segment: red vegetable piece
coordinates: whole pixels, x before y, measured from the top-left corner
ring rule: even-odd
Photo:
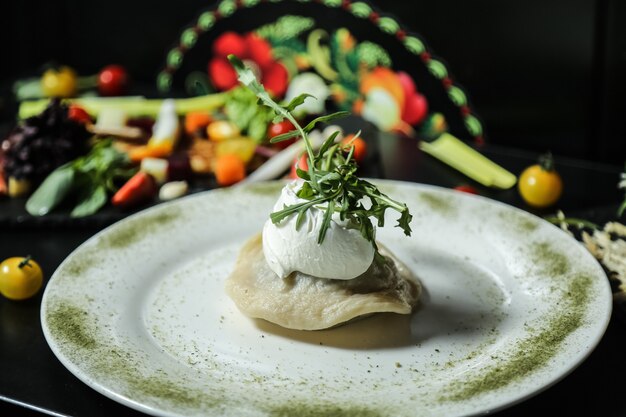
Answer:
[[[290,173],[289,176],[290,179],[295,179],[299,178],[297,174],[297,168],[298,168],[304,171],[308,171],[308,156],[305,151],[300,157],[295,160],[291,167]]]
[[[236,72],[232,66],[226,58],[216,57],[211,60],[208,65],[208,70],[209,76],[213,84],[220,91],[229,90],[239,84],[238,81]]]
[[[277,123],[271,123],[268,127],[267,137],[271,140],[273,138],[282,134],[295,130],[295,126],[287,119]],[[295,138],[290,139],[279,142],[273,144],[280,149],[284,149],[295,142]]]
[[[426,99],[422,94],[417,93],[413,95],[406,98],[401,118],[404,121],[410,125],[415,125],[419,123],[427,116],[428,112],[428,103]]]
[[[119,65],[109,65],[102,69],[98,75],[98,90],[101,95],[106,96],[119,96],[124,94],[127,92],[129,84],[129,77],[125,68]]]
[[[353,157],[357,163],[361,163],[364,161],[367,154],[367,144],[363,138],[359,137],[354,138],[354,134],[350,134],[345,137],[341,142],[344,151],[349,152],[352,146],[354,147]]]
[[[233,54],[242,60],[248,58],[248,47],[243,37],[237,33],[232,31],[225,32],[216,39],[213,44],[213,50],[215,55],[226,59],[229,54]]]
[[[68,111],[68,118],[78,123],[86,124],[92,122],[92,120],[88,113],[81,107],[75,104],[70,104]]]
[[[250,33],[245,36],[245,40],[249,54],[249,58],[256,62],[259,67],[263,70],[269,69],[274,62],[273,58],[271,45],[263,38],[253,33]]]
[[[157,193],[157,187],[155,179],[150,174],[140,171],[128,180],[114,195],[111,201],[113,205],[122,208],[129,208],[146,202],[155,197]]]
[[[401,85],[404,92],[405,98],[407,98],[416,94],[416,87],[414,81],[410,75],[403,71],[397,71],[397,77]]]
[[[478,195],[479,194],[477,190],[477,189],[472,186],[464,184],[454,187],[454,190],[467,193],[470,194]]]
[[[269,92],[276,97],[282,97],[285,93],[288,85],[289,75],[287,69],[280,62],[273,62],[268,68],[263,71],[262,83]]]

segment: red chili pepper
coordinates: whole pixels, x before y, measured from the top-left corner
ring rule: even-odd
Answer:
[[[78,123],[86,124],[92,122],[92,120],[88,113],[81,107],[75,104],[69,105],[68,114],[68,118]]]
[[[131,207],[147,201],[155,196],[157,192],[157,187],[155,179],[150,174],[140,171],[128,180],[114,195],[111,201],[114,206],[125,208]]]

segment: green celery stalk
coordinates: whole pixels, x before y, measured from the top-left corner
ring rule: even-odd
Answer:
[[[112,98],[94,97],[90,97],[71,99],[66,100],[69,103],[74,103],[80,106],[92,116],[96,118],[103,109],[114,108],[124,111],[130,117],[146,116],[155,117],[157,116],[163,101],[162,99],[149,99],[139,96],[130,96],[128,97],[116,97]],[[179,99],[175,99],[176,110],[179,115],[183,115],[192,111],[210,111],[222,106],[226,99],[226,93],[218,93],[203,96]],[[42,100],[25,101],[20,104],[18,116],[21,120],[41,113],[49,103],[49,99],[40,99]]]

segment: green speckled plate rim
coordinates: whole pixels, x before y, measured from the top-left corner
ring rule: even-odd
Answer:
[[[284,1],[295,1],[301,3],[314,2],[329,8],[341,8],[358,18],[371,21],[373,26],[382,32],[394,36],[412,54],[419,58],[429,70],[433,77],[441,82],[451,102],[457,107],[462,118],[466,129],[477,144],[482,144],[484,140],[484,131],[482,122],[473,109],[466,93],[462,87],[454,81],[445,63],[430,51],[422,38],[416,33],[409,30],[393,16],[385,13],[372,5],[366,0],[353,1],[349,0],[222,0],[215,3],[211,8],[201,13],[193,24],[183,29],[175,46],[166,53],[166,65],[157,74],[157,89],[162,93],[168,93],[171,88],[173,75],[182,65],[185,54],[196,45],[196,41],[201,34],[211,30],[217,20],[229,17],[241,8],[251,8],[263,3],[278,3]]]
[[[132,215],[112,225],[93,236],[75,250],[59,267],[52,276],[44,293],[40,315],[44,335],[52,351],[62,364],[80,380],[98,392],[113,400],[136,410],[154,415],[173,415],[171,412],[119,393],[102,385],[95,379],[86,374],[81,368],[80,363],[75,363],[62,352],[55,341],[55,336],[47,324],[48,289],[58,273],[71,258],[73,254],[80,251],[82,247],[120,227],[146,215],[162,214],[184,200],[201,198],[208,193],[224,193],[226,197],[230,192],[243,192],[250,191],[251,195],[277,193],[284,182],[280,181],[248,184],[242,187],[212,190],[188,196],[178,200],[152,207]],[[498,411],[519,403],[549,388],[567,376],[591,354],[603,336],[610,321],[613,306],[611,287],[602,268],[597,262],[575,239],[571,238],[571,243],[589,263],[589,267],[598,275],[593,277],[603,279],[594,281],[593,292],[596,296],[598,316],[590,324],[592,335],[588,340],[578,341],[580,348],[574,356],[569,357],[564,366],[551,374],[538,385],[514,398],[503,398],[499,401],[490,400],[487,408],[472,411],[462,415],[481,415]],[[389,193],[397,187],[418,191],[430,196],[444,196],[444,198],[434,198],[433,210],[444,210],[448,207],[436,207],[441,204],[448,205],[455,199],[478,199],[509,212],[517,217],[520,232],[528,226],[534,228],[543,223],[553,228],[555,233],[564,233],[562,230],[527,212],[497,201],[485,197],[466,194],[435,186],[407,182],[375,179],[370,181],[378,183],[383,192]],[[334,408],[330,411],[342,411],[347,416],[369,416],[369,410],[362,408],[351,410]],[[522,381],[530,378],[544,366],[543,362],[523,376]],[[274,415],[287,416],[293,410],[276,407]],[[307,416],[327,416],[329,410],[322,410],[320,414],[311,409],[307,409]],[[558,343],[564,342],[566,338],[581,327],[582,323],[562,336]],[[510,383],[490,390],[486,394],[497,394],[499,389],[505,389]],[[590,306],[588,302],[585,306],[584,313],[589,313]],[[533,342],[531,337],[520,342]],[[557,351],[550,359],[558,357]],[[566,317],[566,313],[555,317]],[[375,413],[371,416],[383,416]],[[481,372],[474,376],[482,376]]]

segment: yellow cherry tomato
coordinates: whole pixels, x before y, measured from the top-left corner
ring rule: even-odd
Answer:
[[[0,293],[6,297],[13,300],[23,300],[31,297],[39,291],[42,285],[43,279],[43,274],[39,265],[28,256],[27,258],[19,257],[15,257],[9,258],[0,263]]]
[[[561,197],[563,186],[561,177],[554,168],[551,155],[545,155],[540,158],[540,163],[526,168],[519,177],[518,186],[521,197],[530,205],[539,208],[547,207],[553,205]]]
[[[45,96],[50,97],[60,97],[65,98],[74,96],[76,92],[77,76],[73,69],[66,66],[64,66],[58,69],[48,69],[43,75],[41,79],[41,87]]]

